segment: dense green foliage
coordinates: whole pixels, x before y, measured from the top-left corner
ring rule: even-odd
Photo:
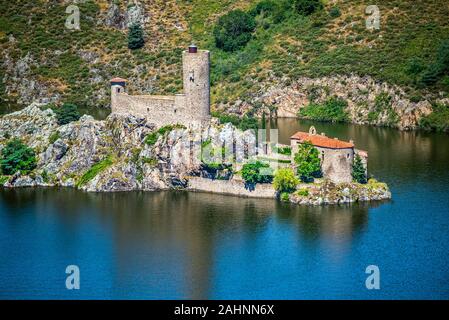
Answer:
[[[67,124],[73,121],[78,121],[81,116],[76,105],[65,103],[67,104],[63,104],[60,108],[56,108],[55,111],[57,119],[59,125],[62,125]]]
[[[213,113],[213,116],[217,117],[219,120],[221,124],[230,123],[231,123],[238,128],[243,131],[245,131],[249,129],[258,129],[259,125],[257,119],[247,116],[239,117],[235,115],[232,115],[220,113]]]
[[[425,86],[430,86],[435,84],[438,80],[444,76],[449,76],[449,38],[441,43],[438,49],[436,59],[432,64],[430,64],[423,74],[421,81]]]
[[[87,171],[81,176],[77,182],[77,186],[79,187],[84,185],[91,180],[96,177],[99,173],[103,171],[109,167],[114,163],[113,158],[110,154],[106,158],[95,164]]]
[[[286,192],[289,193],[294,191],[299,181],[294,172],[291,168],[280,168],[275,172],[273,182],[274,187],[278,192],[282,193]]]
[[[276,152],[283,155],[291,155],[291,147],[287,146],[283,147],[275,147],[273,150],[273,152]]]
[[[367,183],[367,179],[366,170],[363,164],[361,157],[357,154],[354,159],[354,161],[352,167],[352,176],[354,181],[364,184]]]
[[[142,48],[145,44],[143,31],[141,26],[138,24],[133,24],[129,27],[128,40],[128,48],[132,50]]]
[[[323,8],[323,5],[320,0],[294,0],[294,7],[299,14],[304,15],[309,15],[313,13],[318,10]]]
[[[255,27],[255,19],[249,14],[237,9],[229,12],[226,14],[220,17],[214,28],[213,32],[215,39],[215,45],[219,48],[229,52],[235,51],[246,45],[250,40]]]
[[[433,105],[433,113],[423,117],[420,120],[419,125],[422,129],[436,131],[445,132],[449,132],[449,106],[439,105],[441,104]]]
[[[26,145],[19,139],[14,139],[9,141],[1,151],[0,166],[3,175],[12,175],[19,171],[23,174],[27,174],[36,168],[37,163],[35,154],[34,150]]]
[[[306,141],[298,146],[298,151],[295,155],[294,159],[296,166],[298,175],[303,182],[313,182],[315,178],[322,177],[321,167],[321,163],[319,157],[319,152],[310,142]]]
[[[320,104],[312,102],[307,106],[299,110],[298,116],[302,118],[321,121],[340,122],[346,122],[350,119],[346,110],[347,106],[347,102],[342,99],[334,97],[330,97],[324,104]]]
[[[252,187],[258,183],[268,183],[272,182],[273,178],[273,172],[269,165],[269,164],[258,161],[252,163],[248,163],[243,165],[241,172],[242,177],[246,185]]]

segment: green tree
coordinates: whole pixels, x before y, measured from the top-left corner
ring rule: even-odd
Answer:
[[[354,181],[364,184],[367,183],[367,179],[366,170],[363,164],[361,157],[357,154],[355,157],[352,167],[352,176]]]
[[[132,50],[141,48],[143,47],[145,42],[144,40],[144,36],[142,27],[138,24],[133,24],[129,27],[128,40],[128,48]]]
[[[318,10],[323,8],[323,5],[320,0],[295,0],[294,3],[294,7],[297,13],[307,16]]]
[[[434,84],[445,74],[449,74],[449,40],[445,40],[439,45],[437,54],[436,61],[430,65],[425,71],[422,77],[421,82],[424,86],[430,86]]]
[[[35,153],[33,149],[24,144],[21,140],[16,138],[8,142],[1,152],[0,166],[3,174],[8,175],[12,175],[19,171],[24,174],[26,174],[35,169],[37,163]]]
[[[259,160],[254,163],[248,163],[243,165],[241,173],[246,186],[252,188],[253,188],[255,184],[260,183],[268,183],[272,182],[273,178],[272,174],[272,170],[269,165],[270,164],[260,162]]]
[[[76,105],[72,104],[63,104],[61,107],[56,109],[55,111],[57,119],[59,125],[63,125],[71,122],[79,120],[80,116],[80,114]]]
[[[295,155],[294,160],[296,164],[297,168],[297,173],[300,178],[303,182],[313,182],[314,178],[322,177],[321,168],[321,163],[319,157],[319,153],[317,149],[308,141],[305,142],[300,144],[298,150],[298,151]]]
[[[296,188],[296,187],[299,182],[298,178],[295,176],[294,171],[290,168],[282,168],[280,169],[279,169],[275,172],[273,181],[274,187],[279,193],[285,193],[285,192],[289,193],[293,192]]]
[[[228,52],[235,51],[243,47],[250,41],[256,25],[254,18],[250,14],[238,9],[230,12],[220,17],[213,31],[216,47]]]
[[[329,13],[330,17],[335,18],[339,17],[341,16],[341,12],[338,6],[333,6],[329,11]]]

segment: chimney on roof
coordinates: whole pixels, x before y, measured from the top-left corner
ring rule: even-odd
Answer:
[[[336,137],[334,137],[334,140],[340,140]]]
[[[188,52],[191,53],[197,53],[197,46],[195,44],[191,44],[188,48]]]
[[[323,132],[322,131],[321,136],[325,136],[325,133]]]
[[[354,144],[354,141],[351,139],[349,142],[352,144]]]

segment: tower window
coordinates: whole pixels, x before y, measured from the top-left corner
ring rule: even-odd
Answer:
[[[148,107],[147,110],[148,113],[150,111]]]

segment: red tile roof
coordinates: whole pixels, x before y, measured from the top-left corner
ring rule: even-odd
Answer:
[[[111,78],[110,82],[127,82],[127,80],[122,78],[117,77],[112,79]]]
[[[322,135],[312,134],[304,132],[298,132],[289,138],[302,142],[306,141],[310,141],[314,146],[327,148],[340,149],[353,148],[354,144],[351,142],[341,141],[337,139],[333,139]]]

